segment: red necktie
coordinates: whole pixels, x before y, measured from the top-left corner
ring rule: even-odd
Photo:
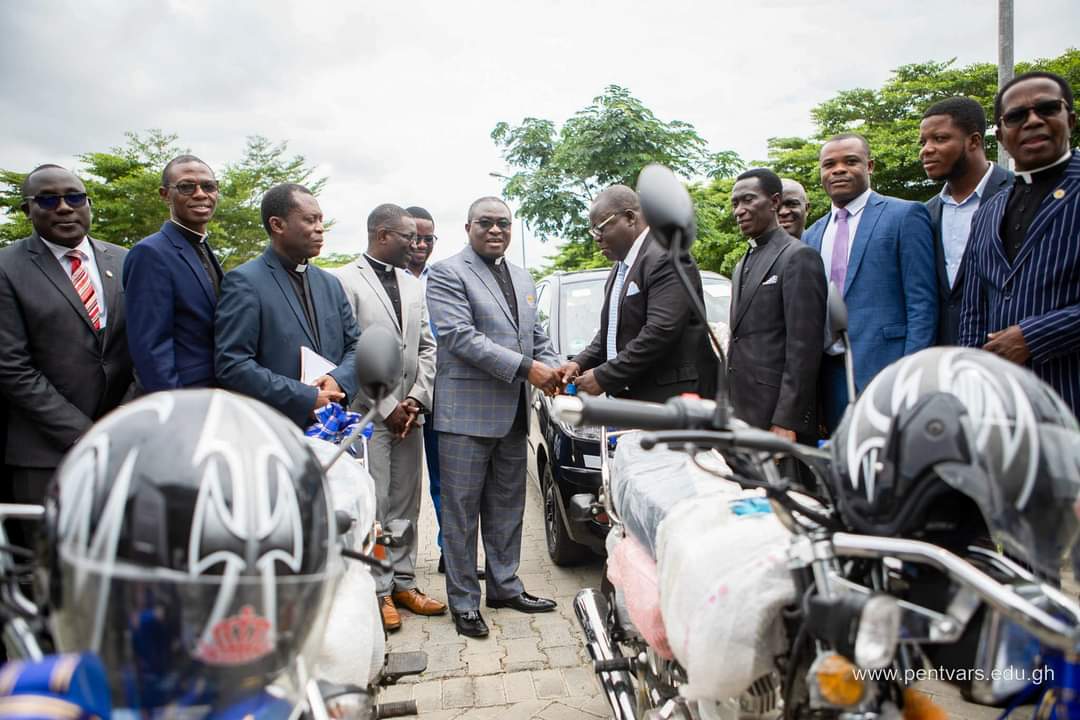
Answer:
[[[87,270],[83,265],[82,254],[78,251],[72,250],[65,254],[71,261],[71,278],[76,291],[84,305],[95,330],[100,330],[101,326],[100,319],[100,309],[93,284]]]

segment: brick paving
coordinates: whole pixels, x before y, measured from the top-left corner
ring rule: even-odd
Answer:
[[[528,592],[558,600],[559,608],[553,613],[527,615],[508,609],[480,608],[492,633],[487,639],[476,640],[457,635],[449,615],[431,618],[419,617],[402,608],[403,628],[389,636],[388,649],[395,651],[426,650],[429,669],[421,676],[402,679],[400,684],[385,689],[380,698],[382,702],[412,699],[417,703],[420,720],[482,720],[486,718],[561,720],[576,720],[611,717],[591,670],[572,608],[572,598],[579,588],[599,586],[602,565],[598,560],[575,568],[560,568],[552,564],[546,553],[540,501],[535,484],[530,478],[525,517],[520,575]],[[444,578],[435,571],[440,553],[435,542],[435,522],[425,486],[419,530],[418,583],[423,592],[446,602]],[[999,716],[998,710],[965,703],[954,688],[943,683],[925,683],[920,685],[954,720],[988,720]],[[1012,717],[1030,717],[1030,713],[1018,713]]]

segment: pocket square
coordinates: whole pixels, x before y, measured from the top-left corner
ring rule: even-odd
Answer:
[[[778,280],[778,275],[773,275],[766,280],[761,284],[764,286],[777,284]]]
[[[639,294],[640,290],[634,281],[631,281],[628,286],[625,295],[627,297],[633,296]]]

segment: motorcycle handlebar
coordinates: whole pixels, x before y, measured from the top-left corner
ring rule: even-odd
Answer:
[[[710,427],[715,411],[715,402],[693,398],[675,397],[662,404],[602,397],[558,396],[552,402],[552,413],[555,418],[572,426],[587,425],[600,425],[649,430],[693,429]]]

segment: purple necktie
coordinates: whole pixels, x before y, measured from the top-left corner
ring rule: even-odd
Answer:
[[[850,213],[846,208],[839,208],[836,212],[836,232],[833,246],[830,270],[830,281],[834,283],[841,292],[844,290],[848,260],[849,236],[848,217]]]

